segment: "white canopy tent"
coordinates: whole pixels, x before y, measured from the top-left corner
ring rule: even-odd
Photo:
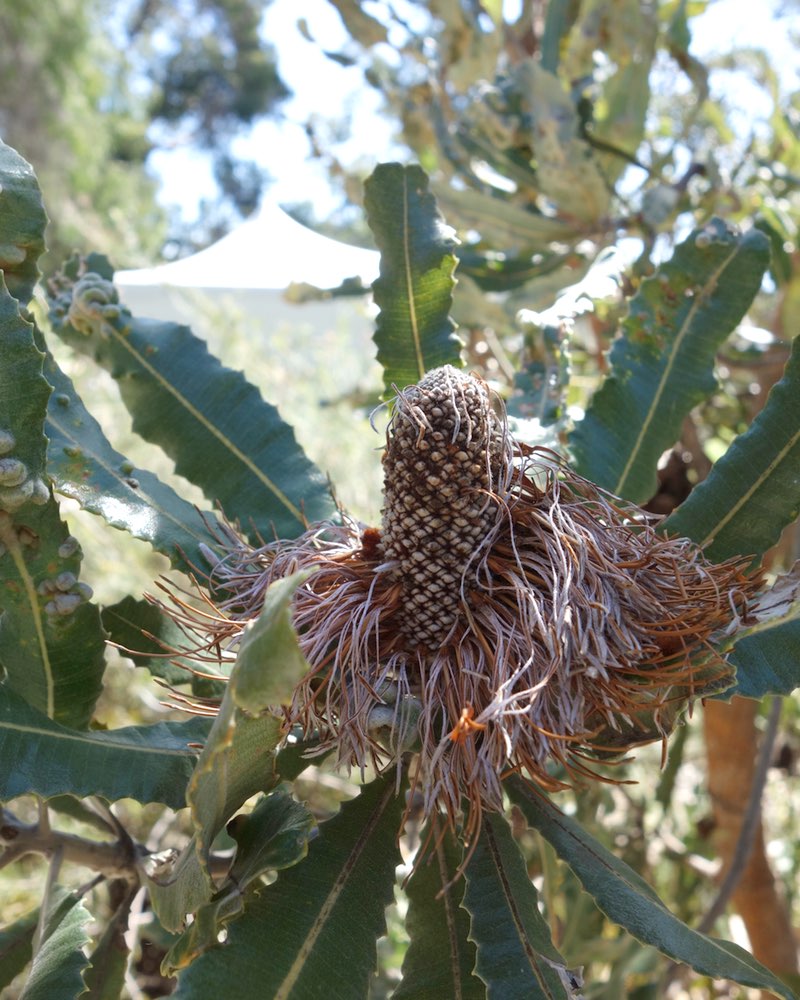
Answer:
[[[378,398],[381,382],[372,340],[375,311],[369,296],[345,296],[295,303],[286,296],[288,286],[308,284],[324,289],[335,288],[348,279],[359,278],[368,287],[379,273],[379,253],[329,239],[296,222],[277,205],[266,203],[258,213],[209,248],[187,258],[153,267],[116,272],[115,280],[122,302],[137,316],[189,324],[226,366],[241,369],[293,426],[308,453],[337,483],[340,498],[358,509],[372,507],[379,490],[380,464],[373,453],[381,442],[351,402]]]
[[[266,203],[257,214],[211,246],[187,258],[153,267],[116,272],[115,280],[123,301],[136,314],[195,325],[202,312],[227,297],[235,302],[246,332],[262,343],[268,343],[279,324],[312,325],[322,333],[346,323],[356,334],[372,327],[363,298],[340,297],[296,304],[285,297],[288,286],[307,284],[324,289],[337,287],[347,279],[358,278],[367,286],[378,276],[379,254],[325,237],[298,223],[275,204]]]
[[[297,222],[275,204],[265,203],[257,214],[211,246],[187,258],[151,268],[117,272],[117,283],[126,288],[161,285],[196,288],[259,289],[283,289],[293,283],[307,283],[322,288],[335,287],[348,278],[360,277],[367,285],[377,277],[379,256],[377,252],[348,245],[321,235]]]

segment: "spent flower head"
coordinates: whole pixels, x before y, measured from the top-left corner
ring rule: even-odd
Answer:
[[[746,558],[713,564],[691,540],[658,534],[655,518],[576,475],[551,451],[526,446],[511,437],[502,406],[482,380],[445,365],[396,394],[384,457],[384,504],[381,528],[365,527],[350,520],[312,525],[300,538],[252,547],[231,530],[225,555],[210,574],[211,596],[219,601],[218,613],[193,616],[183,604],[175,613],[201,636],[196,650],[231,656],[271,582],[309,566],[316,570],[294,596],[293,621],[310,668],[285,709],[287,723],[319,738],[320,751],[334,749],[339,764],[388,768],[412,747],[418,754],[417,780],[428,812],[441,808],[455,826],[467,801],[465,839],[475,836],[483,810],[501,810],[503,776],[517,770],[547,789],[562,787],[566,778],[596,774],[592,763],[668,734],[679,711],[691,698],[728,686],[733,671],[709,639],[743,616],[759,578],[748,574]]]

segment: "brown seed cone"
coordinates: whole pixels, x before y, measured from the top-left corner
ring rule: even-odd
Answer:
[[[477,379],[466,377],[449,365],[432,371],[418,384],[397,395],[384,458],[384,500],[381,548],[403,590],[402,610],[397,623],[410,649],[419,647],[433,651],[445,644],[459,617],[462,600],[461,584],[470,563],[474,561],[489,535],[497,514],[492,499],[494,489],[505,487],[508,477],[508,450],[502,422],[494,412],[486,385]]]
[[[464,831],[467,840],[478,831],[482,809],[502,809],[502,778],[509,770],[522,770],[546,788],[560,787],[565,777],[595,773],[589,762],[667,735],[687,700],[727,686],[733,670],[711,645],[716,633],[736,626],[760,580],[747,572],[748,558],[713,565],[692,541],[665,537],[655,530],[656,519],[577,476],[554,454],[515,443],[484,382],[445,366],[397,395],[387,437],[383,529],[361,529],[346,517],[341,525],[315,525],[299,539],[252,549],[236,537],[212,575],[226,597],[217,625],[203,615],[196,624],[203,650],[234,649],[248,619],[258,613],[268,584],[308,565],[318,569],[294,597],[294,620],[310,669],[286,710],[287,720],[321,736],[321,749],[335,749],[341,764],[390,766],[410,743],[409,720],[418,725],[419,777],[428,812],[441,807],[455,826],[465,798],[470,803]]]

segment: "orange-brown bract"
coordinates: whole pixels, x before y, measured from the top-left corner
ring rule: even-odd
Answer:
[[[746,574],[747,559],[712,564],[692,541],[658,535],[653,518],[575,475],[554,453],[521,445],[510,435],[502,407],[481,380],[446,365],[399,392],[394,400],[384,459],[385,497],[381,529],[363,528],[349,519],[311,526],[299,539],[251,548],[232,532],[226,556],[211,571],[212,594],[222,599],[216,621],[196,618],[183,606],[172,611],[201,635],[196,652],[224,649],[232,656],[247,621],[258,613],[269,583],[309,565],[317,570],[294,597],[294,622],[310,669],[285,710],[287,721],[319,736],[321,749],[334,749],[341,765],[391,767],[410,746],[418,752],[417,780],[428,812],[442,808],[453,827],[462,820],[462,802],[469,803],[461,834],[474,839],[483,811],[502,808],[502,776],[517,769],[550,790],[577,775],[594,775],[590,762],[667,735],[688,699],[729,685],[732,670],[710,645],[712,635],[736,624],[759,580]],[[386,740],[387,716],[395,732]]]

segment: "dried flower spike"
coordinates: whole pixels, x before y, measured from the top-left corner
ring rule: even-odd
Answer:
[[[207,614],[192,624],[190,611],[175,612],[203,636],[198,648],[233,651],[248,620],[258,612],[270,582],[309,565],[318,570],[295,595],[294,620],[310,668],[287,710],[288,721],[320,736],[322,749],[335,748],[340,764],[385,768],[412,745],[419,751],[418,777],[428,811],[441,807],[455,825],[467,799],[466,839],[476,833],[483,809],[501,809],[503,775],[520,769],[547,789],[563,786],[559,767],[569,775],[594,774],[587,762],[666,735],[685,700],[727,685],[732,670],[710,645],[709,638],[742,615],[759,579],[745,574],[746,559],[712,564],[692,541],[659,536],[652,517],[574,474],[550,451],[528,448],[511,437],[501,405],[482,381],[446,365],[396,395],[387,436],[382,529],[360,527],[350,520],[313,526],[299,539],[252,548],[232,534],[228,552],[212,573],[214,592],[224,595],[218,622],[210,627]],[[381,737],[389,719],[393,735],[388,745]]]

